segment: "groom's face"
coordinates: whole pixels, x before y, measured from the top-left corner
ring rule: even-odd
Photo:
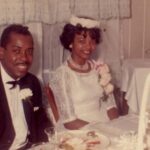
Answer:
[[[33,40],[31,36],[29,35],[24,35],[12,32],[10,36],[9,40],[5,48],[1,48],[1,62],[4,68],[9,75],[15,79],[20,78],[26,75],[32,63],[33,57]]]

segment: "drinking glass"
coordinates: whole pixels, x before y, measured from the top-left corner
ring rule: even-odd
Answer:
[[[57,132],[56,127],[48,127],[44,130],[48,138],[48,140],[50,143],[57,144]]]

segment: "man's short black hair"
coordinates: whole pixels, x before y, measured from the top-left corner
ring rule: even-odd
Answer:
[[[32,37],[32,35],[30,31],[29,31],[27,26],[24,26],[20,24],[12,24],[10,25],[4,29],[4,31],[2,33],[0,42],[0,46],[5,48],[7,44],[9,41],[9,40],[11,33],[16,33],[24,35],[28,35]]]

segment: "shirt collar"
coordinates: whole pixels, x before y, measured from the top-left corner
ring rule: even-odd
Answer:
[[[9,81],[14,81],[14,79],[7,73],[1,63],[0,65],[1,73],[2,81],[5,83]]]

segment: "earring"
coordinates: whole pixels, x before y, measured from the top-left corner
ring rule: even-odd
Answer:
[[[71,45],[70,43],[69,48],[72,49],[72,44]]]

